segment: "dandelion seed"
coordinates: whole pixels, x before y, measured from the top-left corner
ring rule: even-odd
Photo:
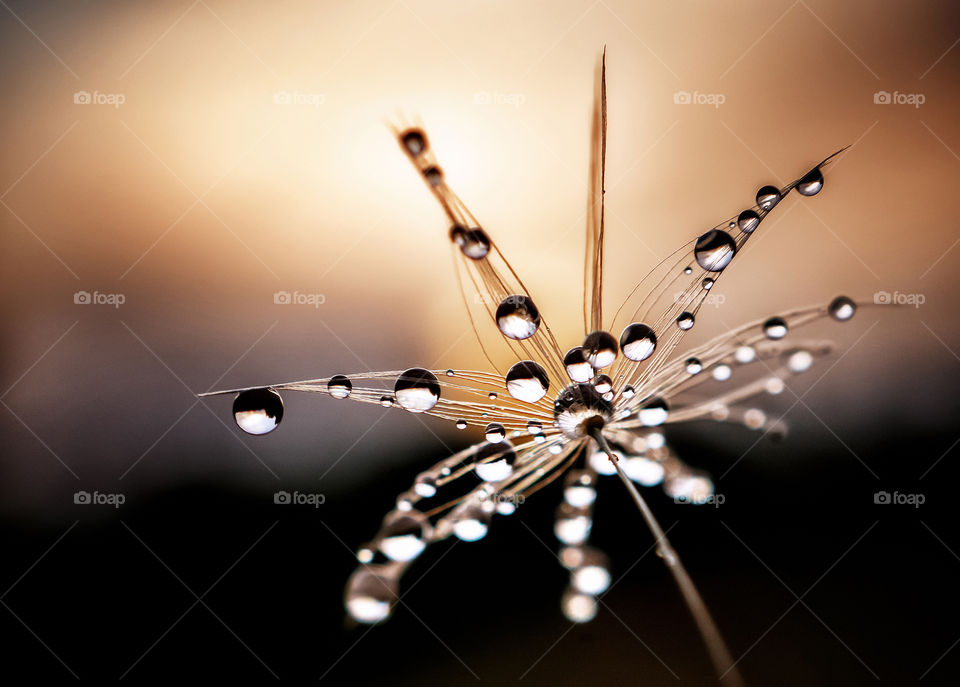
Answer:
[[[470,321],[493,371],[412,369],[349,375],[211,393],[237,393],[233,410],[238,427],[252,435],[273,432],[284,416],[280,391],[303,391],[430,415],[450,422],[459,429],[481,427],[486,441],[463,449],[417,475],[410,490],[401,494],[373,541],[358,551],[359,566],[347,583],[344,605],[357,622],[372,624],[388,619],[396,602],[400,576],[430,544],[452,537],[475,542],[488,534],[494,514],[510,515],[524,499],[556,479],[564,477],[563,502],[557,510],[554,529],[572,578],[560,602],[564,615],[574,623],[588,622],[597,614],[597,598],[610,584],[606,557],[589,547],[598,477],[617,474],[657,542],[657,551],[679,586],[718,671],[730,685],[741,682],[719,631],[674,549],[637,488],[659,486],[675,500],[700,505],[715,494],[710,476],[685,464],[671,449],[660,426],[711,418],[782,436],[786,428],[756,408],[743,409],[743,403],[759,395],[781,393],[789,376],[804,372],[831,348],[802,342],[788,349],[778,342],[800,327],[823,318],[845,323],[862,305],[842,295],[825,306],[797,309],[738,327],[680,355],[674,351],[694,324],[710,289],[741,253],[768,214],[795,188],[800,196],[812,196],[823,190],[823,172],[837,152],[782,188],[764,186],[756,193],[755,204],[718,223],[669,256],[642,279],[609,319],[602,310],[604,250],[604,167],[606,144],[605,62],[600,62],[594,111],[586,238],[582,343],[563,352],[541,311],[491,236],[447,185],[426,133],[418,128],[397,128],[400,146],[446,214],[453,257],[462,293],[477,293],[481,298],[464,298]],[[733,368],[764,365],[769,373],[755,381],[732,384]],[[502,370],[489,352],[498,346],[511,354],[512,366]],[[712,380],[724,382],[723,391],[704,399],[702,385]],[[437,495],[453,490],[450,501]]]

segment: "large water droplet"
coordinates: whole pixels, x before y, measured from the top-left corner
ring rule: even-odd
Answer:
[[[352,618],[360,623],[373,624],[381,622],[387,619],[397,598],[397,580],[387,566],[372,565],[359,568],[352,574],[347,584],[345,606]]]
[[[784,319],[779,317],[770,317],[763,325],[763,332],[769,339],[776,340],[784,338],[788,332],[788,326]]]
[[[506,433],[503,425],[496,423],[489,423],[485,430],[485,437],[488,442],[495,443],[501,442],[504,438]]]
[[[634,323],[627,326],[623,331],[620,338],[620,347],[626,357],[635,362],[643,361],[651,356],[656,348],[657,338],[651,327],[642,323]]]
[[[352,383],[350,379],[343,375],[336,375],[329,380],[327,385],[327,389],[330,396],[336,399],[343,399],[348,397],[352,390]]]
[[[658,397],[654,397],[644,403],[643,407],[638,410],[638,418],[643,426],[657,426],[663,424],[667,420],[669,412],[668,403],[662,398]]]
[[[612,398],[611,394],[613,387],[612,379],[608,375],[602,374],[594,378],[593,385],[597,392],[606,400],[611,400]]]
[[[685,360],[685,368],[688,373],[692,375],[700,373],[703,369],[701,361],[697,358],[692,357]]]
[[[684,311],[677,317],[676,322],[677,326],[682,330],[689,330],[695,325],[695,319],[692,313]]]
[[[593,376],[593,368],[586,359],[582,348],[578,346],[569,350],[564,357],[564,365],[567,373],[572,381],[583,383],[590,381]]]
[[[585,359],[595,368],[603,368],[612,364],[616,358],[618,352],[616,339],[606,331],[598,330],[588,334],[583,341],[582,348]]]
[[[509,370],[506,376],[506,387],[509,394],[516,399],[530,403],[534,403],[540,400],[547,393],[549,386],[548,376],[543,366],[536,362],[528,360],[515,363]]]
[[[852,318],[856,310],[856,305],[854,301],[848,297],[844,296],[838,296],[829,304],[828,311],[832,318],[838,321],[846,321]]]
[[[760,188],[756,195],[756,204],[763,210],[769,211],[782,199],[778,188],[773,186],[768,185]]]
[[[395,511],[387,515],[381,529],[379,547],[382,553],[388,558],[394,561],[409,561],[414,559],[426,548],[425,531],[427,525],[426,518],[417,511],[409,510],[404,512]]]
[[[821,170],[818,166],[802,177],[796,185],[796,189],[802,196],[812,196],[817,194],[823,187],[824,178]]]
[[[513,467],[517,456],[510,443],[501,439],[496,442],[484,445],[479,449],[475,456],[476,465],[475,470],[478,477],[487,482],[498,482],[509,477],[513,471]]]
[[[249,434],[256,435],[262,435],[273,431],[281,422],[283,415],[283,404],[280,396],[275,390],[263,388],[265,389],[254,389],[240,392],[235,399],[233,405],[234,418],[239,428]]]
[[[533,336],[537,331],[540,325],[540,314],[532,299],[525,295],[511,295],[504,299],[497,308],[495,315],[498,327],[502,333],[510,339],[523,340]]]
[[[474,260],[478,260],[486,257],[489,252],[491,245],[489,237],[484,230],[478,227],[474,228],[466,228],[457,224],[450,231],[450,237],[453,243],[458,246],[463,254],[467,257]]]
[[[734,240],[726,231],[713,229],[700,236],[696,242],[694,255],[697,262],[704,270],[715,272],[722,271],[734,257],[736,250],[736,244]]]
[[[401,137],[402,145],[411,156],[415,158],[422,154],[427,147],[427,140],[425,134],[420,129],[408,129],[402,133]]]
[[[488,532],[489,513],[476,503],[471,503],[457,510],[453,515],[452,528],[454,535],[460,540],[469,542],[476,541],[484,537]]]
[[[760,222],[760,217],[753,209],[747,209],[740,213],[737,220],[737,225],[740,230],[745,233],[751,233],[756,229]]]
[[[397,402],[408,411],[417,413],[427,411],[433,408],[440,398],[440,386],[437,377],[431,372],[422,368],[410,368],[401,374],[397,379],[394,389]]]

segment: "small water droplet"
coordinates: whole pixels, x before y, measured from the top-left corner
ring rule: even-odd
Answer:
[[[762,209],[768,211],[772,209],[781,199],[780,193],[778,188],[773,186],[768,185],[760,188],[756,195],[756,204]]]
[[[498,396],[497,392],[489,392],[487,397],[491,400],[495,400],[499,397]]]
[[[422,154],[427,147],[427,142],[425,134],[420,129],[408,129],[402,133],[401,138],[403,146],[410,155],[415,158]]]
[[[756,356],[756,351],[752,346],[746,345],[742,345],[737,348],[734,355],[736,361],[741,364],[747,364],[753,361]]]
[[[856,305],[854,301],[846,296],[838,296],[829,304],[828,311],[832,318],[838,321],[846,321],[852,318],[856,311]]]
[[[714,366],[712,370],[712,375],[715,380],[720,381],[727,381],[732,375],[732,370],[730,366],[724,363],[721,363]]]
[[[582,593],[569,587],[564,593],[561,600],[561,607],[565,618],[572,623],[587,623],[591,621],[596,617],[598,609],[598,604],[596,598],[591,595]]]
[[[391,396],[385,395],[380,397],[380,405],[383,407],[388,408],[392,407],[394,400]]]
[[[694,326],[695,320],[694,316],[691,312],[684,311],[676,318],[676,323],[679,328],[684,331],[689,330]]]
[[[351,576],[348,582],[345,601],[346,609],[355,621],[366,624],[375,624],[387,619],[397,598],[397,579],[386,565],[371,565],[358,568]]]
[[[401,374],[397,379],[394,389],[397,401],[406,410],[417,413],[427,411],[433,408],[440,399],[440,386],[437,377],[431,372],[422,368],[410,368]]]
[[[410,561],[417,557],[426,547],[425,535],[426,519],[421,513],[411,510],[406,511],[395,511],[387,515],[380,533],[379,548],[386,557],[394,561]]]
[[[634,323],[627,326],[623,331],[620,338],[620,347],[626,357],[635,362],[643,361],[652,355],[657,345],[657,338],[652,328],[642,323]]]
[[[422,498],[429,498],[435,495],[437,490],[436,478],[431,473],[422,473],[416,478],[414,486],[414,492]]]
[[[663,424],[667,419],[669,412],[669,408],[667,403],[663,398],[657,397],[653,397],[644,403],[643,407],[638,412],[638,418],[644,426],[657,426]]]
[[[587,509],[575,508],[564,502],[558,509],[555,521],[554,532],[558,540],[567,545],[576,545],[584,543],[589,536],[592,526],[592,519]]]
[[[537,362],[527,360],[515,363],[509,370],[505,378],[507,391],[511,396],[519,400],[530,403],[535,403],[545,396],[549,387],[549,382],[546,370]]]
[[[715,282],[714,278],[707,277],[702,280],[702,287],[705,291],[711,289]]]
[[[744,415],[744,425],[751,429],[761,429],[766,422],[766,415],[762,410],[755,408],[751,408],[746,411]]]
[[[431,166],[424,170],[423,169],[423,174],[428,183],[433,187],[439,186],[443,180],[443,172],[439,167]]]
[[[785,383],[780,377],[771,377],[766,380],[765,388],[768,393],[772,395],[779,395],[785,388]]]
[[[540,314],[532,299],[524,295],[511,295],[504,299],[497,308],[495,315],[498,327],[502,333],[510,339],[523,340],[533,336],[537,331],[540,325]]]
[[[803,196],[813,196],[820,192],[823,186],[824,179],[821,169],[818,167],[810,171],[800,179],[796,186],[796,190]]]
[[[616,339],[606,331],[598,330],[590,333],[586,336],[581,347],[585,358],[590,365],[595,368],[603,368],[612,364],[616,358],[618,351]]]
[[[810,369],[814,361],[813,355],[809,352],[805,350],[798,350],[791,353],[788,358],[787,365],[789,370],[794,373],[800,373]]]
[[[327,385],[327,389],[330,396],[336,399],[343,399],[348,397],[352,390],[352,383],[350,379],[343,375],[336,375],[329,380]]]
[[[740,213],[737,220],[737,225],[742,232],[747,233],[751,233],[756,229],[760,222],[760,217],[753,209],[747,209]]]
[[[450,369],[446,370],[446,375],[449,377],[453,377],[455,374],[454,370]]]
[[[730,263],[736,252],[736,244],[734,240],[726,231],[713,229],[700,236],[695,245],[694,255],[697,262],[703,269],[713,272],[720,272]]]
[[[686,275],[688,275],[692,273],[692,268],[689,266],[688,266],[684,268],[683,273]]]
[[[526,426],[528,433],[532,435],[538,435],[542,433],[542,422],[535,420],[529,420]]]
[[[604,396],[612,391],[613,386],[611,378],[609,376],[601,374],[594,378],[593,385],[597,392],[602,396]]]
[[[457,225],[450,229],[450,237],[454,244],[458,246],[463,254],[467,257],[473,260],[478,260],[486,257],[489,252],[491,246],[491,242],[489,237],[484,230],[478,227],[472,228],[467,228]]]
[[[589,362],[585,358],[582,347],[577,346],[569,350],[564,357],[564,365],[567,373],[572,381],[583,383],[587,382],[593,377],[593,369]]]
[[[262,388],[244,391],[239,393],[236,397],[233,404],[233,412],[236,424],[246,433],[254,435],[262,435],[273,431],[281,422],[283,415],[283,404],[279,393],[271,389]]]
[[[628,399],[632,398],[635,394],[635,390],[632,386],[625,386],[621,392],[624,398]]]
[[[770,317],[763,325],[763,332],[769,339],[776,340],[784,338],[788,332],[788,327],[786,321],[779,317]]]
[[[692,375],[698,374],[702,371],[703,367],[701,362],[698,358],[692,357],[685,360],[685,368],[687,372]]]
[[[455,536],[460,540],[470,542],[479,540],[487,534],[488,528],[489,514],[478,504],[472,503],[456,511],[453,516],[452,529]]]
[[[468,424],[465,419],[458,419],[455,425],[458,430],[465,430]]]
[[[476,462],[475,471],[478,477],[487,482],[498,482],[509,477],[513,471],[513,466],[516,460],[516,454],[509,442],[501,438],[495,442],[485,445],[480,448],[475,457]]]
[[[498,443],[504,440],[505,434],[505,428],[500,423],[489,423],[485,430],[485,437],[488,442],[493,443]]]

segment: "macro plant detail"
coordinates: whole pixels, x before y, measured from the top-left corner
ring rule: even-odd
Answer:
[[[459,429],[482,427],[485,439],[425,469],[397,499],[374,538],[357,550],[358,567],[347,583],[344,605],[353,619],[369,625],[387,620],[398,597],[400,577],[430,544],[453,537],[468,542],[485,537],[495,516],[509,516],[532,494],[555,480],[563,479],[563,501],[557,511],[554,530],[561,547],[559,559],[571,574],[560,605],[570,622],[589,622],[597,614],[597,598],[611,583],[607,557],[589,544],[598,478],[615,474],[626,487],[657,543],[657,551],[673,575],[703,637],[715,667],[725,684],[740,684],[740,677],[716,626],[679,557],[637,487],[659,487],[675,501],[704,505],[715,496],[711,476],[683,462],[665,440],[664,425],[710,419],[779,434],[785,428],[749,401],[785,390],[785,379],[804,372],[833,349],[828,342],[791,338],[799,328],[819,320],[848,321],[863,304],[841,295],[829,303],[795,309],[740,326],[679,355],[675,352],[685,334],[695,327],[708,294],[768,215],[795,190],[802,198],[818,195],[824,186],[823,172],[841,151],[836,152],[784,187],[762,186],[752,204],[680,247],[645,276],[609,318],[603,311],[604,187],[607,127],[605,61],[600,61],[594,105],[584,267],[583,340],[568,348],[557,341],[535,300],[489,233],[447,184],[437,155],[422,128],[395,126],[400,148],[420,174],[449,221],[449,238],[459,285],[472,326],[492,371],[413,368],[375,373],[349,374],[203,394],[237,394],[232,409],[239,428],[256,436],[273,432],[283,419],[282,391],[303,391],[425,414],[452,422]],[[723,390],[703,395],[714,382]]]

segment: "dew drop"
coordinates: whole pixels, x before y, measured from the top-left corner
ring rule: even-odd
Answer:
[[[663,399],[659,397],[654,397],[644,403],[643,407],[638,412],[638,418],[643,426],[656,426],[661,425],[668,419],[669,410],[667,402]]]
[[[498,327],[503,335],[513,340],[523,340],[535,335],[540,325],[540,314],[532,299],[524,295],[511,295],[504,299],[497,308],[495,315]]]
[[[468,424],[466,420],[464,419],[458,419],[455,425],[458,430],[465,430]]]
[[[633,398],[635,394],[635,389],[631,386],[627,386],[622,389],[622,394],[624,398],[629,399]]]
[[[506,387],[509,394],[518,400],[530,403],[535,403],[545,396],[549,388],[549,382],[546,370],[537,362],[527,360],[515,363],[509,370],[506,376]]]
[[[632,361],[639,362],[649,358],[653,353],[657,344],[657,338],[652,328],[642,323],[634,323],[627,326],[623,331],[620,337],[620,347],[626,357]]]
[[[475,455],[476,466],[475,471],[478,477],[487,482],[498,482],[509,477],[512,473],[514,464],[517,456],[511,444],[501,438],[492,443],[483,445]],[[489,442],[490,431],[488,427],[487,437]],[[502,432],[503,428],[498,425]]]
[[[613,390],[613,384],[611,379],[609,376],[601,374],[594,378],[593,383],[594,388],[601,396],[605,396]]]
[[[435,495],[437,491],[436,477],[429,473],[423,473],[416,478],[414,486],[414,492],[422,498],[429,498]]]
[[[392,407],[394,400],[391,396],[385,395],[380,397],[380,405],[383,407],[388,408]]]
[[[751,429],[757,430],[762,428],[766,422],[766,414],[761,410],[757,408],[751,408],[746,411],[744,415],[744,425]]]
[[[529,420],[526,426],[528,433],[532,435],[537,435],[542,433],[542,422],[535,420]]]
[[[692,267],[688,266],[684,268],[683,273],[686,275],[690,275],[692,272]]]
[[[809,352],[805,350],[796,350],[789,355],[787,362],[787,366],[790,371],[794,373],[800,373],[809,370],[814,361],[813,355]]]
[[[564,365],[567,373],[572,381],[582,383],[588,382],[593,376],[593,369],[589,362],[585,358],[582,347],[577,346],[569,350],[564,357]]]
[[[747,364],[753,361],[756,357],[756,351],[752,346],[746,345],[742,345],[737,348],[734,354],[734,357],[737,362],[741,364]]]
[[[576,470],[569,472],[565,479],[564,499],[567,503],[576,508],[581,508],[590,506],[596,500],[596,491],[594,486],[595,480],[591,472],[587,470]]]
[[[410,368],[401,374],[396,381],[394,389],[397,401],[406,410],[417,413],[427,411],[433,408],[440,399],[440,386],[437,377],[431,372],[422,368]]]
[[[454,370],[450,369],[446,370],[446,375],[449,377],[453,377],[455,374]]]
[[[715,380],[720,381],[724,381],[729,380],[732,375],[732,370],[730,366],[724,363],[721,363],[714,366],[712,370],[712,375]]]
[[[716,272],[722,271],[734,257],[736,250],[736,244],[734,240],[726,231],[713,229],[700,236],[695,245],[694,255],[698,264],[707,271]]]
[[[352,383],[350,379],[343,375],[336,375],[329,380],[327,385],[327,389],[330,396],[336,399],[343,399],[348,397],[352,390]]]
[[[439,167],[431,166],[423,171],[423,174],[428,183],[433,187],[439,186],[443,180],[443,172]]]
[[[687,372],[692,375],[698,374],[702,371],[703,367],[701,362],[698,358],[692,357],[685,360],[685,368]]]
[[[410,510],[404,512],[396,511],[388,515],[381,530],[379,546],[382,553],[388,558],[394,561],[410,561],[417,557],[426,547],[425,535],[426,519],[419,512]]]
[[[491,242],[489,237],[484,230],[478,227],[474,228],[466,228],[460,225],[456,225],[450,229],[450,237],[453,243],[458,246],[463,254],[467,257],[473,260],[478,260],[486,257],[489,252],[491,246]]]
[[[389,573],[387,566],[364,566],[356,570],[351,576],[347,585],[345,603],[346,609],[353,619],[360,623],[371,624],[382,622],[389,617],[393,604],[397,598],[397,581],[395,576]]]
[[[708,502],[714,494],[714,486],[712,480],[705,475],[689,472],[682,472],[664,481],[664,491],[677,502],[686,502],[699,505]]]
[[[776,377],[769,377],[765,383],[765,388],[768,393],[772,395],[779,395],[785,388],[785,384],[782,378]]]
[[[664,477],[665,471],[662,464],[654,460],[641,456],[630,456],[623,461],[623,469],[629,478],[640,485],[650,487],[661,483]]]
[[[420,129],[409,129],[402,133],[401,138],[403,146],[410,155],[415,158],[421,155],[427,147],[427,142],[425,134]]]
[[[780,193],[777,187],[768,185],[759,189],[756,195],[756,204],[762,209],[768,211],[772,209],[781,199]]]
[[[676,318],[676,323],[679,328],[684,331],[689,330],[694,326],[695,320],[694,316],[691,312],[684,311]]]
[[[472,542],[481,539],[487,534],[488,528],[489,515],[479,504],[471,503],[462,508],[457,510],[453,516],[452,529],[455,536],[462,541]]]
[[[283,402],[278,392],[265,388],[242,391],[236,397],[233,404],[233,414],[238,427],[246,433],[254,435],[262,435],[273,431],[281,422],[283,415]]]
[[[598,595],[604,592],[609,586],[612,579],[608,570],[604,565],[597,563],[593,563],[579,567],[575,570],[571,577],[572,586],[582,593],[593,595]]]
[[[597,616],[598,606],[597,600],[593,596],[579,592],[573,589],[567,589],[564,594],[561,601],[561,606],[563,613],[567,620],[574,623],[586,623],[591,621]]]
[[[592,526],[592,519],[587,510],[573,507],[564,502],[558,509],[554,527],[554,533],[558,540],[567,545],[575,545],[584,543],[589,536]]]
[[[618,351],[616,339],[606,331],[598,330],[592,332],[586,336],[583,342],[582,347],[583,354],[588,363],[595,368],[603,368],[612,364],[616,358]]]
[[[485,440],[491,443],[497,443],[503,441],[506,433],[503,425],[496,423],[489,423],[485,430]]]
[[[740,230],[745,233],[751,233],[756,229],[760,222],[760,217],[753,209],[747,209],[740,213],[737,220],[737,225]]]
[[[770,340],[778,340],[784,338],[788,332],[788,327],[784,319],[777,317],[771,317],[763,325],[763,332]]]
[[[796,186],[796,190],[803,196],[813,196],[820,192],[823,186],[824,179],[821,169],[818,167],[810,171],[800,179]]]
[[[830,303],[828,308],[828,312],[833,319],[839,321],[846,321],[852,318],[856,311],[856,305],[854,301],[848,297],[844,296],[839,296]]]
[[[715,282],[714,278],[707,277],[702,280],[702,287],[704,290],[708,290],[712,288]]]
[[[495,392],[489,392],[487,397],[491,400],[495,400],[498,398],[498,394]]]

